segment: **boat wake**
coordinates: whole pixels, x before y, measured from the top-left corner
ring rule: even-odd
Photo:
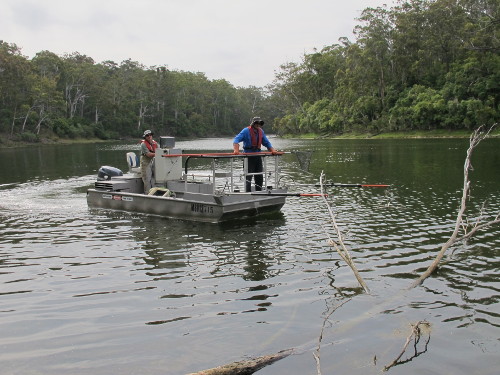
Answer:
[[[34,180],[19,184],[12,184],[2,185],[2,199],[0,205],[0,213],[6,216],[31,214],[29,215],[54,215],[61,214],[65,216],[71,215],[72,216],[79,212],[86,212],[87,208],[85,198],[85,191],[93,183],[94,175],[74,177],[68,179],[46,180]]]

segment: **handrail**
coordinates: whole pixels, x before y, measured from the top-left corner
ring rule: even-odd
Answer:
[[[188,166],[190,158],[212,158],[213,179],[214,187],[215,190],[215,164],[213,164],[217,158],[223,158],[230,158],[229,159],[241,157],[246,158],[250,157],[263,156],[263,157],[270,156],[277,157],[290,152],[254,152],[252,153],[243,153],[239,154],[229,153],[217,153],[195,154],[165,154],[161,156],[166,157],[186,157],[184,164],[184,173],[186,177],[188,174]],[[256,175],[261,174],[265,176],[267,175],[267,163],[264,162],[264,171],[257,173],[249,173],[246,171],[246,167],[244,167],[245,175]],[[276,184],[279,179],[278,174],[278,167],[276,162],[275,167],[275,174]],[[233,163],[231,159],[231,189],[233,185]]]
[[[194,157],[205,158],[203,157],[211,158],[230,157],[228,158],[235,157],[243,157],[264,156],[268,156],[283,155],[289,152],[274,152],[276,153],[268,152],[252,152],[250,153],[242,153],[238,154],[230,153],[216,153],[194,154],[164,154],[160,156],[165,157]]]
[[[286,153],[284,152],[274,152],[276,153],[268,152],[255,152],[251,153],[243,153],[239,154],[229,153],[218,153],[196,154],[165,154],[161,157],[180,157],[184,156],[188,158],[185,161],[184,169],[186,175],[188,172],[188,162],[190,158],[214,158],[212,159],[221,158],[246,157],[265,156],[280,156]]]

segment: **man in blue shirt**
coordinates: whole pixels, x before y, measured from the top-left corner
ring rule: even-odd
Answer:
[[[233,154],[240,154],[239,142],[243,142],[243,149],[244,153],[256,153],[261,152],[262,144],[271,152],[275,155],[276,151],[272,146],[265,134],[262,128],[264,121],[259,117],[254,117],[251,122],[250,126],[243,129],[233,140]],[[247,157],[248,167],[247,169],[248,173],[262,173],[263,169],[262,158],[258,156]],[[261,174],[254,175],[255,185],[255,191],[262,191],[263,179],[263,175]],[[246,192],[251,192],[251,188],[252,174],[246,176]]]

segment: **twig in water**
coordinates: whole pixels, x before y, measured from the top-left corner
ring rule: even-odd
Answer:
[[[347,249],[343,241],[343,235],[338,226],[334,215],[332,209],[327,200],[324,192],[323,183],[324,175],[322,171],[320,177],[320,182],[321,192],[322,198],[326,205],[331,219],[331,221],[337,237],[338,244],[332,240],[327,231],[325,231],[329,240],[329,245],[335,248],[338,253],[346,263],[347,263],[354,273],[355,276],[361,286],[362,286],[366,293],[370,293],[369,289],[367,285],[359,273],[350,254]]]
[[[315,357],[317,371],[317,375],[321,375],[320,356],[321,343],[322,343],[323,336],[326,323],[332,314],[339,308],[352,299],[350,298],[349,298],[333,308],[329,312],[325,318],[323,322],[319,338],[318,339],[318,343],[316,351],[313,353],[314,359]]]
[[[445,244],[441,248],[433,262],[421,276],[410,285],[409,289],[413,288],[422,284],[424,280],[432,274],[448,249],[456,243],[469,238],[474,235],[477,231],[484,229],[492,225],[500,223],[500,213],[492,220],[484,224],[480,224],[481,215],[477,220],[473,228],[467,233],[467,225],[463,218],[466,210],[466,202],[469,197],[470,189],[469,170],[472,170],[471,161],[471,156],[474,149],[483,139],[487,137],[496,124],[495,124],[487,130],[484,130],[482,126],[475,130],[470,137],[470,143],[464,165],[464,174],[463,189],[460,207],[456,221],[454,230],[451,236]],[[458,237],[461,227],[464,231],[465,235]]]
[[[415,324],[411,324],[412,330],[410,334],[407,338],[402,350],[398,356],[388,365],[383,368],[383,371],[387,371],[394,366],[408,362],[419,356],[421,354],[427,351],[427,346],[430,340],[430,333],[423,350],[419,352],[417,346],[420,340],[421,336],[421,326],[426,326],[427,328],[431,325],[425,320],[423,321],[419,321]],[[412,339],[413,337],[414,344],[414,354],[409,358],[405,360],[401,361],[400,360],[406,350]]]

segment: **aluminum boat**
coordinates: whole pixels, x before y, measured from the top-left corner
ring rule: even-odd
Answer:
[[[263,159],[263,174],[264,183],[261,191],[244,192],[248,158],[257,156],[254,154],[211,153],[191,154],[183,154],[182,150],[175,148],[175,139],[171,137],[160,137],[160,142],[148,172],[150,189],[145,193],[137,154],[133,152],[126,153],[126,157],[129,169],[125,174],[118,168],[107,166],[100,167],[94,187],[87,190],[87,202],[89,207],[124,211],[187,220],[216,223],[258,215],[264,213],[279,211],[286,202],[287,188],[279,186],[280,176],[279,162],[282,152],[274,154],[267,152],[258,153]],[[196,159],[197,167],[190,171],[189,166],[191,159]]]

